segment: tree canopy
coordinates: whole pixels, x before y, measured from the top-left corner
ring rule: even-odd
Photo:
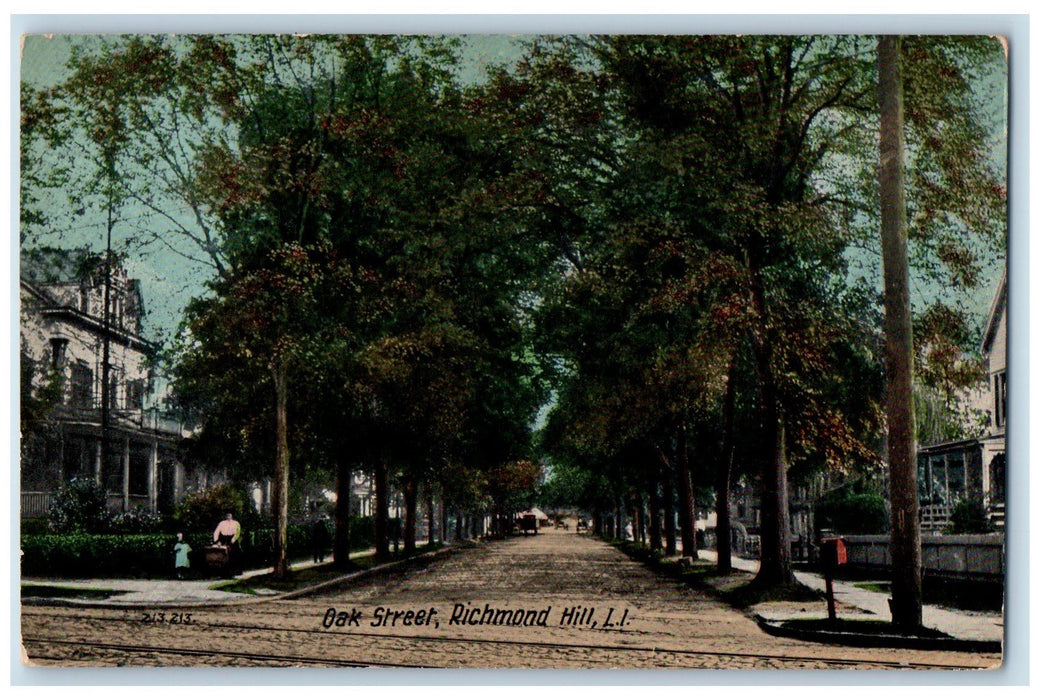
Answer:
[[[23,244],[47,231],[45,193],[57,187],[74,193],[72,209],[103,196],[118,220],[132,204],[150,215],[127,239],[140,251],[165,245],[209,271],[205,290],[188,307],[172,358],[178,400],[200,424],[191,453],[249,480],[308,474],[338,479],[352,468],[372,472],[381,493],[395,483],[413,516],[417,488],[437,489],[459,509],[510,509],[534,498],[545,461],[554,496],[598,513],[645,512],[654,533],[680,518],[685,548],[696,550],[692,529],[707,485],[724,494],[733,479],[756,484],[761,494],[764,585],[791,582],[787,482],[825,473],[847,474],[880,464],[885,435],[881,326],[876,38],[865,36],[598,36],[530,38],[513,61],[464,81],[464,39],[414,36],[199,35],[97,38],[72,54],[68,78],[55,86],[23,88]],[[924,290],[974,290],[1003,251],[1006,178],[992,163],[978,85],[1002,65],[999,43],[983,37],[907,37],[903,40],[911,275]],[[917,310],[919,381],[941,413],[978,374],[971,320],[956,293],[924,292]],[[82,147],[78,165],[61,150]]]

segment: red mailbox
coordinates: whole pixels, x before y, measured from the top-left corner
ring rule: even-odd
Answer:
[[[840,538],[826,538],[821,541],[821,557],[824,568],[832,568],[837,566],[846,564],[848,560],[847,550],[844,540]]]
[[[828,616],[830,620],[836,620],[836,607],[833,586],[833,573],[838,566],[846,564],[848,560],[846,545],[842,538],[823,538],[821,542],[821,560],[825,581],[825,594],[828,606]]]

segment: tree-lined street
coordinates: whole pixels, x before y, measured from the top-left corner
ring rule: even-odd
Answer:
[[[165,250],[204,271],[163,347],[140,343],[167,391],[146,409],[185,425],[168,478],[170,494],[190,471],[199,492],[171,495],[170,513],[148,512],[140,528],[200,528],[188,514],[233,503],[252,532],[268,531],[275,577],[290,580],[290,529],[328,516],[334,565],[346,569],[360,530],[384,559],[398,541],[407,555],[427,540],[511,535],[515,517],[532,506],[588,518],[596,536],[637,539],[652,552],[695,558],[711,512],[720,573],[729,571],[731,541],[752,541],[760,564],[750,588],[767,597],[795,587],[792,523],[799,516],[806,559],[825,528],[795,510],[794,493],[836,494],[865,505],[853,532],[892,533],[893,623],[911,631],[922,624],[916,445],[928,439],[956,440],[999,420],[963,405],[962,398],[990,388],[983,361],[978,301],[1005,266],[1007,174],[998,146],[1006,141],[1006,45],[990,36],[744,35],[547,36],[504,39],[500,64],[473,66],[474,38],[434,36],[284,35],[135,35],[74,39],[60,79],[22,82],[22,245],[25,250],[74,245],[75,232],[104,220],[104,251],[90,249],[104,280],[101,357],[76,365],[84,410],[100,410],[97,450],[71,467],[48,455],[47,436],[60,435],[65,340],[23,341],[23,433],[40,458],[24,465],[41,484],[88,472],[103,511],[106,468],[130,505],[131,458],[114,465],[109,412],[133,397],[109,352],[111,270]],[[484,640],[490,665],[617,663],[770,664],[799,644],[764,638],[747,619],[709,598],[682,593],[590,539],[556,533],[484,544],[331,606],[437,605],[441,624],[436,641],[399,629],[385,639],[316,628],[304,601],[257,606],[257,633],[214,627],[237,645],[280,650],[282,637],[325,633],[343,659],[373,643],[390,660],[453,666],[447,638],[480,630],[476,641],[456,641],[467,666]],[[449,625],[450,611],[470,602],[494,617],[510,607],[558,619],[556,626]],[[983,509],[982,476],[969,475],[962,470],[934,486],[944,506]],[[564,609],[623,614],[622,627],[558,624]],[[39,524],[51,534],[91,538],[110,526],[104,513],[87,525]],[[156,456],[140,485],[155,512],[159,464]],[[40,538],[36,560],[85,544]],[[157,529],[149,549],[153,559],[165,555]],[[204,619],[229,621],[234,613],[208,610]],[[167,630],[188,643],[195,627]],[[918,427],[917,406],[932,416]]]

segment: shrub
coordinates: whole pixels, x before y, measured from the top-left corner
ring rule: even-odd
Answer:
[[[71,577],[164,577],[173,575],[173,546],[176,540],[175,532],[153,534],[97,534],[79,532],[67,534],[21,534],[22,576]],[[246,569],[266,568],[273,563],[273,528],[249,529],[243,528],[241,541],[242,563]],[[204,550],[213,540],[209,527],[200,531],[181,530],[192,550],[189,556],[192,572],[198,576],[206,573]],[[294,524],[289,527],[287,544],[290,559],[307,558],[310,554],[310,535],[306,524]],[[371,517],[354,516],[351,520],[350,540],[353,549],[371,546],[373,522]],[[130,527],[131,518],[126,518],[126,526]]]
[[[60,488],[55,496],[48,515],[49,529],[56,533],[99,533],[106,529],[108,521],[107,499],[104,489],[91,479],[74,478]]]
[[[841,488],[823,497],[816,502],[815,511],[815,524],[818,529],[829,529],[839,533],[850,534],[875,534],[888,532],[888,518],[885,498],[881,494],[869,492],[855,493],[851,488]]]
[[[230,484],[225,483],[198,493],[189,494],[176,507],[174,513],[174,522],[181,531],[212,531],[228,512],[233,513],[240,522],[254,510],[244,491]]]
[[[351,516],[349,523],[349,536],[351,548],[356,549],[368,548],[374,545],[375,540],[374,525],[374,518],[370,516]]]
[[[981,499],[965,499],[958,502],[952,510],[950,520],[944,530],[944,534],[982,534],[992,531],[992,526],[987,517],[985,508]]]
[[[27,535],[22,537],[22,575],[55,577],[130,576],[163,575],[173,570],[172,547],[176,537],[169,535],[103,535],[82,533],[59,535]]]
[[[107,531],[113,534],[158,534],[164,532],[164,518],[160,515],[154,513],[147,509],[136,508],[131,510],[113,514],[109,517]]]
[[[48,516],[28,518],[21,520],[19,530],[22,535],[31,534],[35,535],[46,534],[51,532]]]

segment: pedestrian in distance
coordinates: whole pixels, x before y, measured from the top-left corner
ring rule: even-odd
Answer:
[[[233,514],[229,512],[223,521],[218,524],[213,535],[214,544],[226,547],[228,552],[228,567],[232,574],[242,574],[240,550],[241,526],[234,518]]]
[[[328,527],[325,518],[321,516],[317,516],[312,522],[310,528],[310,536],[313,559],[314,563],[323,563],[328,547],[330,536]]]
[[[187,576],[190,567],[189,554],[191,551],[191,547],[184,539],[183,533],[177,532],[177,541],[173,547],[175,562],[175,571],[178,579],[183,580]]]

